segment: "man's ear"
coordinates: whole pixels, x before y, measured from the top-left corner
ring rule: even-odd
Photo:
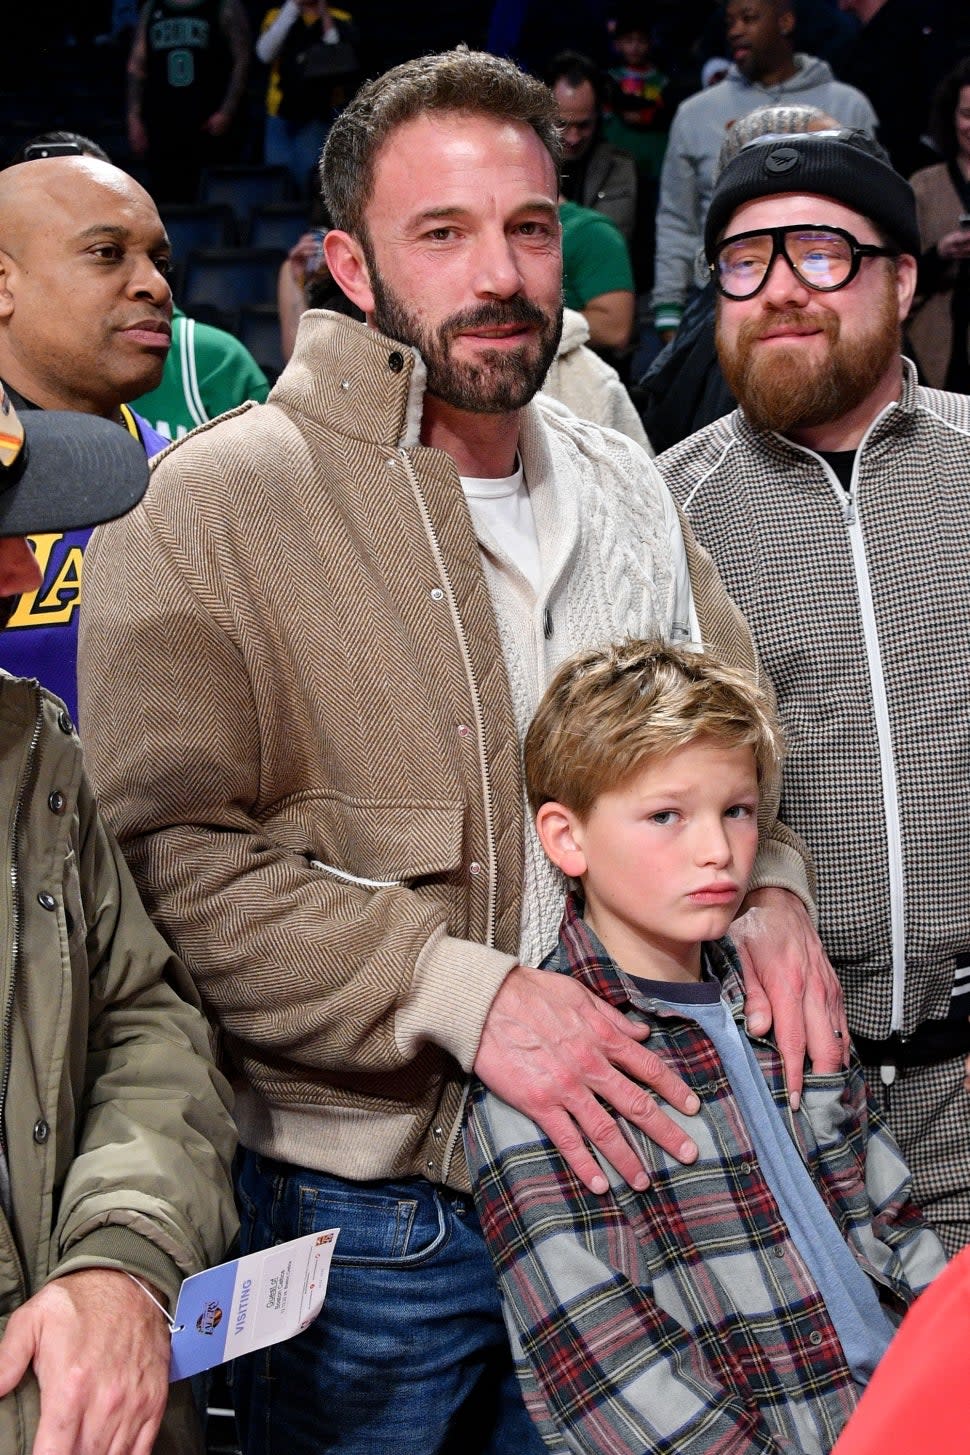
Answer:
[[[578,879],[586,872],[586,862],[582,847],[582,823],[572,810],[557,802],[546,802],[539,810],[536,816],[536,830],[543,848],[549,860],[568,877]]]
[[[326,261],[332,277],[348,298],[369,317],[374,312],[374,295],[372,289],[368,264],[361,243],[348,233],[333,228],[325,236],[323,245]]]
[[[904,321],[908,316],[916,288],[918,269],[917,259],[908,254],[904,254],[896,260],[896,280],[900,322]]]
[[[10,268],[11,258],[0,248],[0,318],[10,317],[13,311],[14,301],[10,286]]]

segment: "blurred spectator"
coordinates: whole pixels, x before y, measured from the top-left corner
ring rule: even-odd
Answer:
[[[287,166],[302,194],[307,191],[332,119],[355,92],[360,77],[356,30],[347,11],[330,9],[325,0],[284,0],[283,6],[267,10],[255,51],[259,60],[271,67],[267,90],[264,159],[267,164]]]
[[[172,319],[172,345],[165,362],[161,380],[157,387],[133,401],[135,407],[168,441],[180,438],[199,425],[249,400],[264,401],[269,391],[269,381],[246,347],[229,332],[186,316],[182,310],[174,307]]]
[[[280,323],[282,358],[287,362],[293,353],[300,317],[309,309],[329,309],[363,321],[364,315],[344,294],[331,277],[323,252],[323,240],[328,228],[321,226],[304,233],[290,251],[280,270],[277,291],[278,312]]]
[[[839,62],[839,76],[864,91],[878,116],[880,138],[897,170],[908,176],[930,159],[920,139],[927,125],[931,96],[955,59],[951,43],[954,13],[966,7],[948,0],[839,0],[842,9],[853,13],[863,24]]]
[[[935,96],[931,126],[933,138],[945,160],[915,173],[911,180],[916,197],[921,240],[924,250],[920,258],[917,293],[908,323],[909,337],[927,384],[964,393],[970,392],[970,360],[967,347],[970,340],[970,58],[964,58],[944,80]]]
[[[638,5],[623,12],[617,18],[613,34],[613,44],[621,63],[609,72],[614,85],[604,129],[607,139],[634,157],[642,177],[658,178],[666,145],[670,119],[665,106],[664,93],[668,78],[653,62],[648,22]]]
[[[607,216],[562,199],[559,210],[562,226],[563,286],[565,305],[584,315],[589,327],[591,345],[599,351],[606,350],[621,353],[627,349],[631,339],[635,301],[633,273],[628,249],[621,233]]]
[[[637,172],[633,158],[610,143],[603,137],[603,112],[606,83],[605,74],[588,58],[576,52],[567,51],[559,54],[550,64],[545,78],[555,97],[563,127],[564,164],[561,180],[561,193],[566,199],[601,213],[617,226],[628,246],[632,244],[637,210]]]
[[[652,456],[653,452],[636,409],[616,370],[588,347],[589,328],[585,318],[567,307],[564,311],[562,337],[554,359],[542,387],[542,392],[565,405],[581,418],[618,431],[633,439]]]
[[[864,94],[834,79],[830,66],[819,59],[794,52],[791,37],[796,23],[793,8],[783,0],[728,0],[726,13],[728,41],[733,63],[726,79],[685,100],[674,117],[661,177],[656,230],[656,270],[654,290],[654,321],[665,343],[678,327],[692,283],[714,179],[715,165],[725,134],[737,119],[766,104],[816,105],[832,115],[841,125],[875,131],[876,117]]]
[[[238,126],[250,59],[250,31],[241,0],[150,0],[140,15],[128,63],[128,131],[132,154],[147,161],[155,201],[195,201],[201,168],[229,160],[239,147]]]

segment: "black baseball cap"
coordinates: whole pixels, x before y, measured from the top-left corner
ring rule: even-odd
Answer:
[[[80,413],[34,409],[17,412],[0,384],[0,536],[6,537],[86,528],[125,514],[143,497],[149,480],[148,462],[142,446],[124,427],[101,417]]]

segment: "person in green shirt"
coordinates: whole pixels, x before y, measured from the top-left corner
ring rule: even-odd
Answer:
[[[172,342],[159,385],[136,401],[133,406],[164,436],[171,440],[181,438],[197,426],[249,400],[265,401],[270,387],[266,375],[243,344],[228,332],[193,319],[176,307],[172,319]]]
[[[633,271],[626,242],[616,225],[602,214],[561,198],[559,208],[562,231],[563,276],[565,305],[583,314],[590,328],[590,345],[597,350],[623,351],[629,344],[633,325],[635,298]]]

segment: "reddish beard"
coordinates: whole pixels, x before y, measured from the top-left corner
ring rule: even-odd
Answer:
[[[754,429],[784,432],[836,421],[864,402],[876,389],[901,347],[894,280],[891,276],[867,331],[854,339],[842,338],[841,316],[821,304],[817,310],[779,309],[767,304],[759,315],[743,321],[733,344],[728,344],[717,330],[717,349],[724,378]],[[827,344],[824,356],[813,361],[807,347],[795,341],[758,347],[757,340],[780,327],[821,331]]]

